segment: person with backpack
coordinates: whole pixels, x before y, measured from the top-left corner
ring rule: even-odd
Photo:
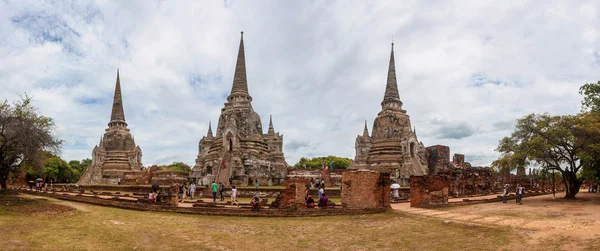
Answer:
[[[224,201],[224,197],[223,194],[225,187],[223,183],[221,182],[219,182],[219,189],[220,197],[220,201]]]

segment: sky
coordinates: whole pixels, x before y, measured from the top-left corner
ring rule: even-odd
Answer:
[[[367,121],[370,130],[381,105],[386,83],[390,49],[393,39],[399,93],[418,138],[426,146],[442,144],[450,147],[451,154],[460,153],[473,165],[488,165],[500,155],[495,150],[500,139],[512,132],[516,119],[531,113],[572,114],[579,112],[582,98],[578,91],[581,85],[600,80],[600,4],[596,1],[351,1],[108,1],[60,1],[0,0],[0,99],[17,100],[23,94],[31,95],[41,114],[55,119],[57,137],[65,141],[60,154],[65,160],[89,158],[109,122],[117,68],[119,68],[126,121],[143,153],[143,165],[164,164],[180,161],[193,165],[198,152],[198,142],[207,131],[209,120],[216,127],[220,111],[231,89],[240,36],[243,30],[249,92],[254,110],[261,116],[265,134],[272,114],[274,129],[284,135],[284,151],[287,163],[293,166],[300,158],[333,155],[354,158],[354,143]]]

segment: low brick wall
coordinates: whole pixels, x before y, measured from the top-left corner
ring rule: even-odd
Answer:
[[[117,191],[141,193],[148,193],[151,189],[151,185],[83,185],[83,189],[86,191],[94,190],[95,191]],[[254,188],[248,188],[244,187],[242,188],[238,188],[238,198],[250,198],[257,194],[262,198],[276,198],[279,194],[282,188],[268,188],[264,187]],[[211,190],[204,186],[198,186],[194,196],[199,197],[212,198],[212,194]],[[326,188],[325,191],[328,195],[328,197],[341,197],[340,190],[338,189],[330,189]],[[226,187],[224,191],[224,196],[229,197],[231,194],[231,187]],[[312,189],[309,194],[314,196],[318,195],[318,189]],[[73,185],[65,185],[66,188],[75,190],[78,188]],[[54,189],[60,189],[64,186],[54,186]],[[160,185],[161,188],[169,186]]]
[[[350,209],[341,208],[309,209],[304,208],[294,209],[262,209],[258,211],[254,211],[249,209],[233,207],[231,208],[191,207],[189,208],[158,204],[137,202],[121,199],[105,199],[97,197],[70,195],[64,195],[60,193],[42,193],[23,190],[19,190],[20,193],[25,193],[38,196],[45,196],[63,200],[78,202],[96,205],[143,211],[171,212],[193,214],[210,215],[233,216],[271,217],[296,217],[319,216],[326,216],[349,215],[364,214],[381,213],[386,211],[386,208],[368,209]]]

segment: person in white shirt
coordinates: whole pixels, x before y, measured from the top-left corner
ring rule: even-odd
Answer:
[[[239,207],[239,203],[237,201],[237,190],[235,186],[236,185],[233,185],[231,191],[231,202],[233,206],[233,202],[234,203]]]
[[[194,196],[194,195],[196,188],[196,184],[194,183],[192,183],[190,187],[190,197],[193,198]]]

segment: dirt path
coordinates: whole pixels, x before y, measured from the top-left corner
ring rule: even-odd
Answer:
[[[90,211],[87,205],[83,203],[79,203],[67,201],[60,200],[45,196],[39,196],[21,193],[20,192],[19,197],[30,199],[46,199],[51,202],[55,204],[65,205],[66,206],[71,207],[84,212],[88,212]]]
[[[520,229],[528,236],[528,243],[537,244],[542,242],[553,241],[567,242],[566,245],[558,245],[562,249],[580,249],[584,243],[596,243],[600,237],[600,195],[581,191],[577,196],[578,200],[572,201],[561,199],[565,193],[556,194],[556,199],[552,199],[552,195],[547,195],[524,198],[520,206],[512,200],[505,204],[500,202],[436,209],[411,208],[409,203],[393,204],[393,209],[424,216],[442,219],[446,222],[453,222],[471,224],[496,225]]]

